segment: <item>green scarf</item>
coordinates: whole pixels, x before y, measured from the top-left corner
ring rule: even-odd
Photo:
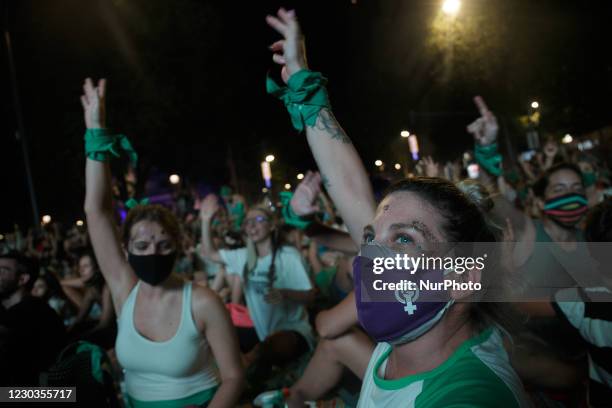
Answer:
[[[474,154],[476,160],[479,165],[485,170],[489,173],[494,176],[500,176],[502,173],[502,166],[501,168],[502,157],[499,153],[497,144],[494,143],[489,145],[484,146],[477,144],[475,145]]]
[[[312,222],[294,213],[291,207],[290,202],[294,193],[287,191],[283,192],[279,193],[281,204],[282,206],[281,213],[286,224],[291,225],[303,230],[307,228]]]
[[[293,127],[299,131],[303,131],[306,126],[314,126],[321,109],[326,108],[331,109],[325,86],[328,80],[319,73],[304,69],[294,74],[289,78],[287,86],[280,86],[268,75],[266,82],[266,88],[267,92],[283,101],[289,113]]]
[[[134,207],[138,205],[146,205],[150,203],[150,202],[149,198],[144,198],[139,201],[139,200],[132,198],[131,198],[125,202],[125,207],[129,208],[127,209],[131,209]]]
[[[110,160],[111,156],[120,157],[122,152],[126,154],[134,168],[137,164],[138,156],[127,137],[122,134],[112,134],[106,129],[87,129],[85,136],[85,150],[87,157],[93,160],[106,162]]]

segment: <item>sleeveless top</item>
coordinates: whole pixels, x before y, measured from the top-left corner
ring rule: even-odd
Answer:
[[[536,229],[535,245],[532,253],[525,263],[518,268],[519,275],[527,293],[532,294],[536,297],[549,299],[557,290],[590,283],[593,277],[592,266],[589,262],[591,258],[585,243],[583,233],[579,230],[575,230],[576,248],[572,251],[565,251],[549,236],[540,220],[534,220],[534,225]]]
[[[118,360],[124,370],[125,381],[128,395],[131,399],[147,402],[183,399],[196,394],[207,394],[208,399],[212,398],[205,390],[213,390],[219,384],[217,369],[207,341],[198,330],[191,313],[192,283],[185,283],[182,292],[182,309],[178,328],[174,336],[166,341],[158,342],[147,339],[138,332],[134,325],[134,306],[140,284],[140,280],[131,291],[123,306],[118,322],[118,332],[115,349]]]

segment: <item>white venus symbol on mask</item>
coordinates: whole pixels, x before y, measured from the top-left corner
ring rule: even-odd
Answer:
[[[417,305],[413,303],[418,299],[419,295],[418,287],[416,290],[399,290],[399,289],[395,291],[395,296],[399,303],[405,304],[404,309],[410,316],[417,310]]]

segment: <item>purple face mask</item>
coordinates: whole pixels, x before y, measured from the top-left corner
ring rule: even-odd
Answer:
[[[425,270],[419,271],[413,275],[408,271],[387,271],[382,274],[374,274],[373,269],[374,264],[372,259],[364,256],[357,256],[353,263],[353,268],[355,296],[359,322],[366,332],[378,342],[385,342],[393,344],[401,344],[409,342],[422,335],[433,327],[443,316],[446,311],[454,302],[445,291],[423,289],[420,285],[420,281],[427,281],[431,283],[442,283],[444,279],[444,270]],[[415,282],[416,290],[378,291],[374,289],[374,281],[379,280],[390,281],[390,277],[395,282],[402,280],[407,280]]]

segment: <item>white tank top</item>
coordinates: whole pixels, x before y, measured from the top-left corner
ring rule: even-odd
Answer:
[[[184,283],[183,290],[181,318],[176,334],[170,339],[162,342],[151,341],[138,333],[134,325],[134,306],[140,284],[140,280],[131,291],[123,306],[118,322],[118,332],[115,349],[118,360],[124,370],[127,393],[133,398],[143,401],[155,401],[181,399],[217,386],[219,382],[216,366],[206,338],[198,331],[191,312],[192,283]]]

